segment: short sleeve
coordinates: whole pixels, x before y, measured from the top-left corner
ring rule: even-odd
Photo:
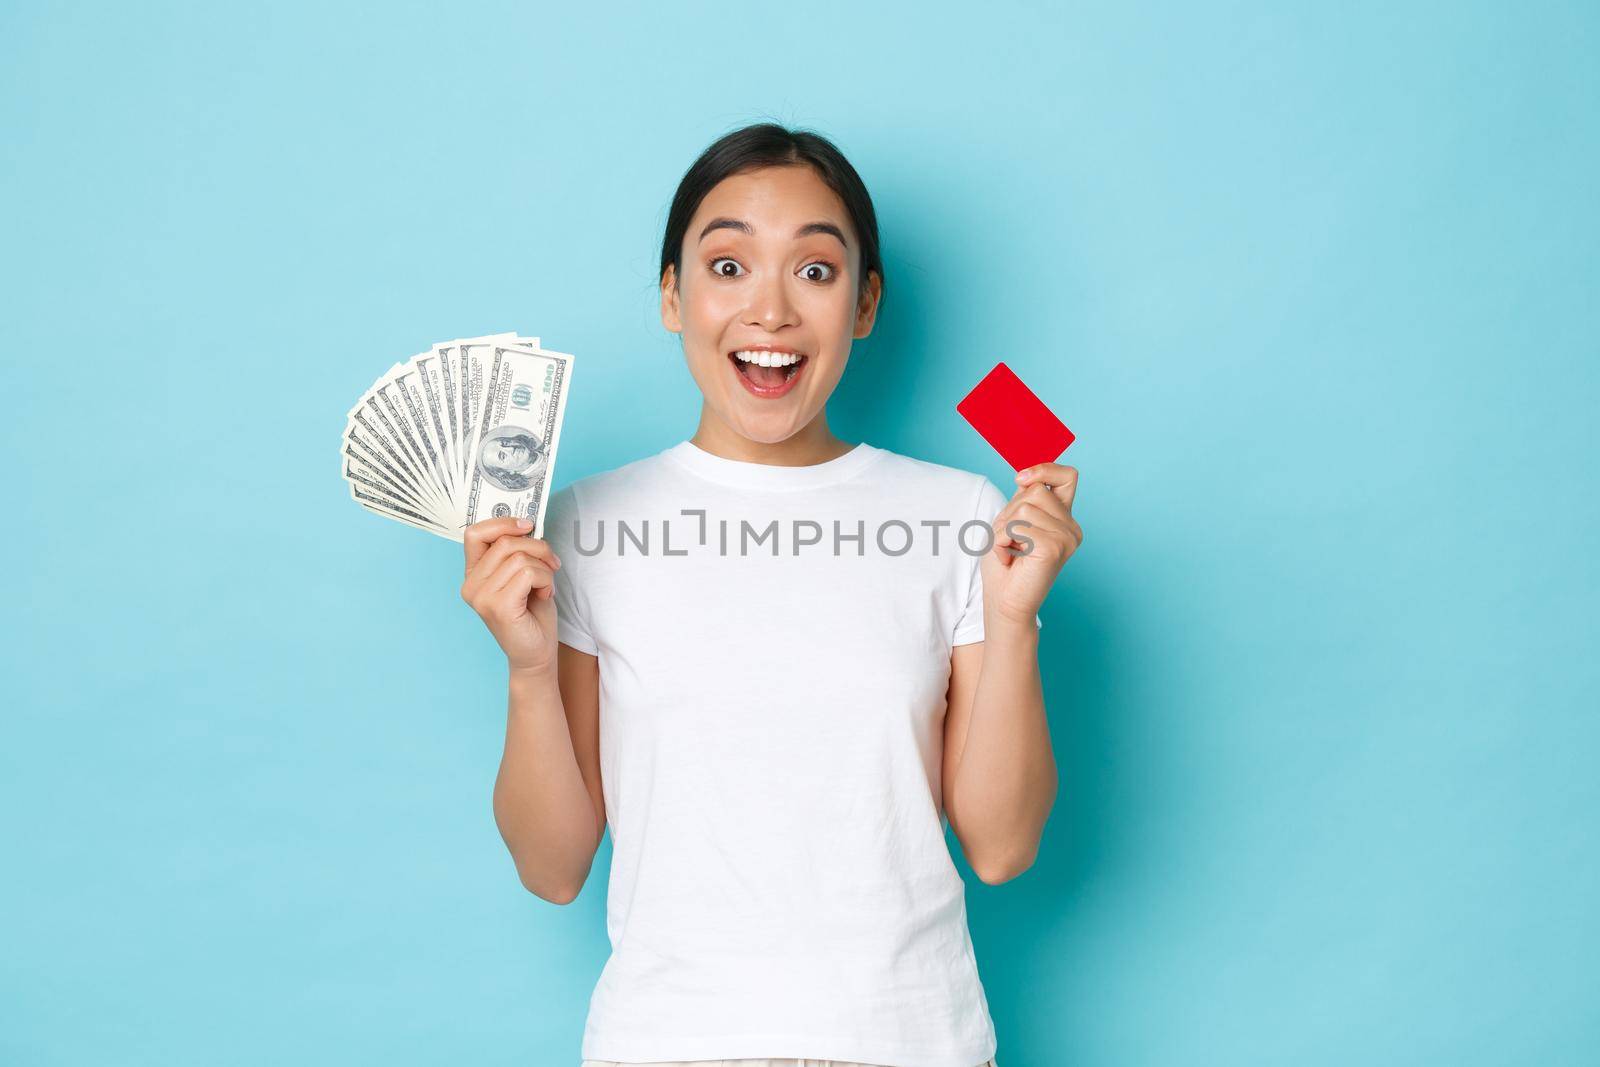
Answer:
[[[961,549],[963,565],[967,572],[965,605],[952,634],[951,641],[952,646],[984,641],[985,633],[983,608],[982,557]],[[1009,499],[989,478],[983,477],[972,519],[991,524]],[[971,545],[975,547],[988,541],[980,540],[975,530],[967,538],[958,538],[958,545]],[[1042,628],[1042,619],[1036,615],[1036,628]]]
[[[570,485],[551,495],[546,509],[544,537],[563,565],[555,571],[554,579],[558,642],[592,655],[598,654],[598,648],[589,619],[587,604],[581,593],[583,586],[582,573],[587,559],[578,550],[579,512],[576,488]]]

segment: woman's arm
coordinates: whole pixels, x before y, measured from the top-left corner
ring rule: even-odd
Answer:
[[[505,749],[493,793],[494,817],[525,888],[555,904],[571,902],[584,884],[605,826],[598,760],[598,658],[558,643],[553,576],[561,561],[546,541],[527,535],[527,521],[504,517],[475,523],[464,532],[466,568],[461,595],[481,617],[507,656],[509,679]]]
[[[981,562],[985,640],[952,649],[942,765],[943,797],[948,818],[974,871],[987,883],[998,884],[1021,873],[1034,863],[1045,823],[1057,797],[1059,781],[1049,734],[1038,661],[1039,637],[1034,617],[1065,562],[1082,542],[1082,529],[1070,513],[1077,483],[1077,470],[1055,464],[1041,464],[1018,473],[1019,490],[993,520],[994,546]]]
[[[494,788],[493,803],[496,822],[525,888],[551,903],[564,904],[574,900],[586,881],[606,826],[598,753],[598,658],[560,644],[555,678],[547,672],[510,670],[508,712],[504,752]]]
[[[1043,829],[1057,795],[1058,778],[1044,705],[1037,659],[1039,636],[1032,620],[1022,626],[986,620],[984,641],[956,646],[952,652],[942,767],[946,813],[974,872],[986,883],[999,884],[1020,874],[1034,863]]]

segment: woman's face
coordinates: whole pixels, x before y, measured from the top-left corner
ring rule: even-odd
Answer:
[[[707,405],[730,429],[755,442],[781,443],[811,423],[821,411],[843,373],[853,340],[871,332],[880,289],[875,274],[859,297],[860,246],[843,203],[809,165],[754,169],[722,180],[701,202],[684,235],[679,276],[669,267],[662,280],[662,321],[669,330],[680,333],[688,365]],[[735,353],[766,349],[752,362]],[[786,365],[760,367],[760,361]]]

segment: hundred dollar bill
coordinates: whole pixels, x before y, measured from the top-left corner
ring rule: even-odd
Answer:
[[[380,455],[375,455],[366,443],[350,435],[344,442],[344,472],[346,479],[352,483],[352,496],[355,484],[363,485],[374,493],[380,493],[392,502],[417,512],[426,513],[430,511],[429,505],[407,487],[396,469]]]
[[[361,445],[370,458],[382,457],[397,471],[403,487],[425,503],[429,511],[441,517],[450,517],[453,511],[440,493],[428,480],[418,459],[418,452],[407,436],[397,428],[396,405],[382,402],[391,384],[381,382],[364,396],[356,408],[350,413],[346,437]]]
[[[351,496],[368,509],[432,533],[449,536],[449,530],[407,504],[396,500],[389,495],[382,483],[371,478],[351,461],[347,460],[345,476],[350,486]]]
[[[398,393],[401,403],[401,412],[424,467],[428,479],[447,501],[457,501],[459,497],[446,469],[447,461],[443,443],[430,426],[426,401],[421,387],[417,384],[420,372],[414,363],[395,364],[387,377],[389,389]]]
[[[475,367],[468,370],[467,379],[476,392],[468,455],[469,464],[461,529],[483,519],[509,516],[526,517],[533,521],[532,536],[543,537],[543,523],[573,363],[572,355],[526,345],[464,346]]]
[[[412,357],[409,366],[415,385],[409,387],[416,405],[422,413],[422,420],[438,453],[440,474],[449,495],[457,499],[459,478],[454,440],[448,428],[449,414],[437,355],[432,349]]]
[[[349,410],[341,443],[341,470],[353,498],[367,510],[459,542],[475,508],[485,515],[518,513],[542,522],[545,482],[551,474],[572,357],[541,349],[539,340],[508,332],[443,342],[392,367]],[[502,425],[485,425],[490,397]],[[538,367],[559,365],[558,371],[536,382]]]
[[[463,347],[470,344],[507,343],[525,347],[539,348],[539,337],[524,337],[508,332],[479,337],[458,339],[433,345],[432,350],[437,359],[449,419],[450,447],[453,463],[453,472],[460,472],[454,481],[457,487],[464,485],[469,469],[466,452],[472,419],[466,382]]]

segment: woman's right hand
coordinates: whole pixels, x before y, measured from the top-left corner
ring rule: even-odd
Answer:
[[[532,522],[509,517],[483,520],[468,526],[464,533],[465,575],[460,596],[479,614],[506,655],[511,670],[534,673],[555,672],[557,639],[553,573],[562,563],[546,541],[526,535]]]

